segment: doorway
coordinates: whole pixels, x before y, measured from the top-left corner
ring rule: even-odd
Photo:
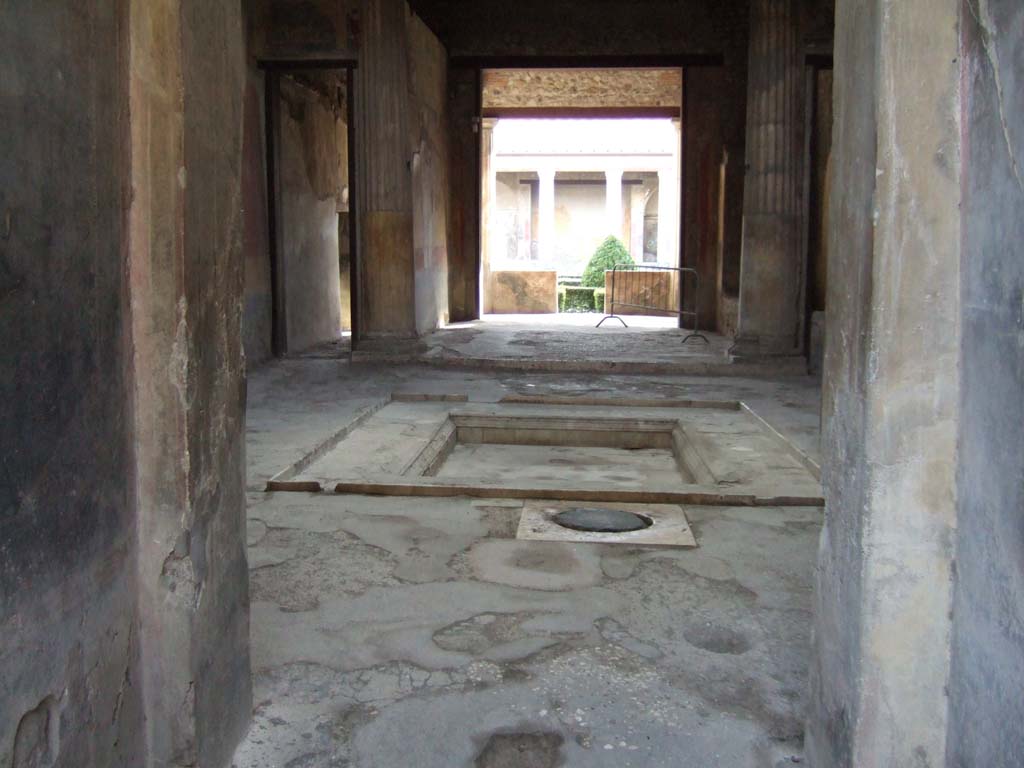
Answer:
[[[273,344],[274,356],[302,354],[327,348],[349,353],[358,334],[358,284],[357,221],[354,188],[354,62],[314,62],[263,62],[265,77],[265,137]]]
[[[615,311],[661,318],[667,327],[675,326],[680,295],[676,270],[680,265],[683,72],[680,68],[565,68],[556,69],[483,69],[480,80],[481,134],[479,299],[484,317],[529,315],[538,322],[569,320],[568,315],[609,313],[616,268],[641,271],[650,296],[635,298]]]

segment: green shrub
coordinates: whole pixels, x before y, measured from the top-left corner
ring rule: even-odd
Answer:
[[[606,290],[603,288],[597,288],[594,292],[594,307],[595,311],[603,313],[605,310],[605,302]]]
[[[610,235],[599,247],[590,260],[582,277],[582,285],[601,289],[605,284],[605,272],[612,269],[617,264],[631,264],[635,263],[625,246],[619,239]]]
[[[574,287],[570,286],[565,288],[561,311],[569,313],[588,312],[594,312],[594,297],[595,289],[591,287]]]
[[[560,284],[557,289],[557,298],[558,312],[560,313],[565,312],[565,306],[566,286]]]

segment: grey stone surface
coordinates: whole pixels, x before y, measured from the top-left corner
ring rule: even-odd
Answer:
[[[814,766],[941,766],[946,764],[950,618],[956,517],[960,372],[960,136],[959,21],[962,5],[954,0],[903,0],[898,3],[847,2],[839,5],[837,16],[834,143],[829,274],[845,276],[828,284],[823,440],[826,519],[818,568],[808,756]]]
[[[1024,697],[1020,696],[1024,672],[1024,529],[1021,524],[1024,495],[1021,479],[1024,474],[1024,365],[1024,261],[1021,250],[1024,228],[1024,6],[1012,0],[969,1],[963,20],[965,36],[963,230],[963,381],[958,484],[957,556],[950,694],[949,766],[989,766],[1003,768],[1024,764]]]
[[[245,550],[244,443],[244,379],[241,323],[243,294],[241,190],[244,71],[244,41],[240,5],[229,0],[132,5],[130,16],[131,66],[128,71],[133,116],[129,269],[132,305],[131,365],[135,499],[136,504],[138,633],[143,656],[139,678],[145,696],[147,760],[157,765],[224,765],[249,720],[251,695],[247,638],[249,606]]]
[[[778,766],[800,753],[810,618],[810,583],[821,510],[811,508],[765,509],[687,508],[700,548],[690,550],[514,540],[522,504],[507,501],[253,493],[250,498],[255,724],[234,758],[237,768],[265,766],[531,765],[641,766],[680,765]],[[266,366],[253,374],[249,425],[251,485],[272,465],[314,444],[375,391],[456,393],[493,401],[510,392],[670,397],[741,395],[765,403],[783,432],[813,444],[817,393],[808,378],[784,382],[625,377],[461,374],[414,367],[375,368],[321,360],[294,360]],[[317,419],[299,413],[315,401]]]
[[[776,765],[764,755],[799,755],[806,648],[809,641],[809,588],[819,511],[692,509],[703,549],[689,551],[514,542],[492,520],[519,515],[516,509],[475,507],[467,500],[422,500],[274,495],[251,509],[276,533],[305,542],[287,558],[253,572],[256,709],[253,729],[235,757],[238,768],[270,765],[451,766],[492,759],[495,737],[555,733],[562,739],[558,757],[567,765],[651,766],[687,764]],[[455,540],[461,548],[442,566],[412,554],[403,578],[396,577],[401,560],[346,532],[355,521],[366,536],[380,526],[410,544],[428,539]],[[251,549],[254,556],[274,543],[266,540]]]
[[[603,482],[626,488],[642,488],[648,485],[669,486],[680,481],[680,474],[670,451],[653,449],[628,450],[611,448],[583,448],[566,446],[492,445],[457,445],[438,474],[442,478],[474,478],[504,482],[561,481],[568,485]]]
[[[191,177],[184,199],[184,259],[188,360],[186,425],[189,435],[182,454],[188,468],[187,490],[192,524],[188,538],[198,603],[188,621],[191,657],[188,678],[194,692],[195,759],[198,766],[225,766],[250,720],[251,685],[248,647],[249,597],[245,550],[245,374],[240,323],[243,286],[240,215],[245,42],[241,7],[233,0],[188,0],[180,4],[184,119],[184,166]],[[155,710],[147,714],[151,723],[165,714]],[[148,558],[152,551],[143,547],[139,557]]]
[[[735,378],[498,372],[492,373],[433,369],[421,366],[380,366],[325,359],[321,360],[293,360],[270,364],[253,372],[248,383],[247,456],[250,468],[248,483],[250,490],[262,490],[271,476],[302,459],[334,431],[353,420],[361,410],[379,403],[393,392],[416,394],[463,394],[482,402],[495,402],[510,394],[627,398],[742,400],[810,457],[818,460],[819,392],[816,382],[808,376],[752,379]]]

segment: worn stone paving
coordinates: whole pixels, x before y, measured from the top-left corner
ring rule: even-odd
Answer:
[[[690,332],[677,328],[677,318],[623,317],[629,328],[623,328],[617,320],[609,320],[600,329],[595,326],[604,316],[596,314],[540,316],[490,316],[484,320],[461,324],[427,334],[424,340],[429,353],[490,359],[504,358],[538,360],[660,361],[669,363],[690,359],[710,359],[725,360],[731,340],[718,334],[705,333],[708,345],[696,340],[682,343]]]
[[[786,766],[800,759],[810,626],[811,583],[822,512],[817,508],[687,507],[697,549],[520,541],[514,539],[522,504],[506,501],[262,493],[260,483],[384,391],[460,392],[491,402],[510,392],[667,397],[697,396],[754,400],[773,425],[807,450],[816,442],[817,389],[810,380],[767,382],[630,377],[461,374],[412,368],[373,368],[320,360],[278,362],[250,378],[250,498],[249,523],[255,711],[252,729],[235,756],[236,768],[347,766],[394,768],[401,766]]]
[[[743,400],[812,459],[819,458],[820,391],[816,381],[808,376],[752,379],[724,377],[574,373],[493,373],[439,369],[413,365],[392,366],[349,363],[342,360],[289,360],[260,368],[249,376],[246,448],[250,490],[263,490],[268,479],[315,449],[326,437],[352,420],[363,409],[373,405],[393,393],[438,394],[464,394],[478,402],[495,402],[511,394],[627,398]]]

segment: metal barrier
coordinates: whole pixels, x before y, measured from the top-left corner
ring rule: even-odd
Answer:
[[[608,320],[618,319],[625,328],[629,327],[623,318],[615,313],[617,307],[625,307],[675,315],[681,318],[693,317],[694,330],[682,340],[684,344],[693,339],[698,339],[709,345],[709,340],[699,330],[700,275],[693,268],[686,268],[636,264],[622,264],[614,266],[611,272],[610,292],[608,296],[608,314],[597,324],[598,329]],[[693,277],[694,289],[694,310],[683,310],[682,302],[687,274]],[[666,280],[665,276],[677,275],[677,283],[673,286],[671,279]]]

